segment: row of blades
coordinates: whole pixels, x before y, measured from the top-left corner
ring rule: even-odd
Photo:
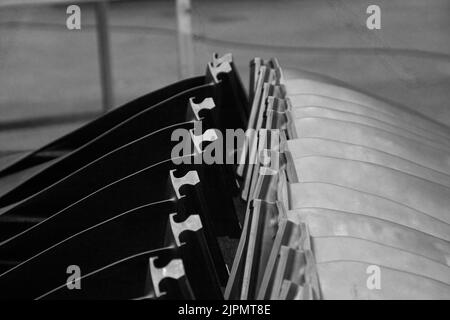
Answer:
[[[288,300],[321,299],[449,299],[450,292],[450,128],[405,107],[365,93],[337,80],[300,70],[288,80],[276,59],[250,61],[249,100],[231,55],[214,55],[204,75],[178,82],[148,94],[111,111],[78,129],[35,151],[11,154],[0,159],[0,299],[267,299]],[[216,152],[232,157],[230,162],[204,162],[209,146],[226,135],[227,129],[246,134],[241,144],[222,143]],[[181,147],[176,132],[187,132],[187,139]],[[231,271],[227,267],[228,255],[234,256]]]
[[[0,160],[0,299],[222,299],[229,272],[221,246],[221,239],[238,239],[241,229],[234,201],[239,191],[233,164],[206,164],[201,161],[203,151],[202,134],[195,129],[222,131],[229,128],[243,129],[247,125],[249,109],[246,95],[231,56],[215,56],[209,64],[205,75],[181,81],[150,93],[112,111],[59,139],[33,152],[12,154]],[[188,152],[172,153],[178,143],[173,134],[178,130],[188,133],[188,139],[183,142]]]
[[[250,89],[251,109],[246,143],[240,157],[247,159],[238,166],[237,173],[242,179],[241,196],[247,203],[245,222],[225,295],[229,299],[450,299],[450,128],[404,107],[359,91],[340,81],[306,71],[300,71],[290,79],[286,78],[276,59],[266,60],[256,58],[251,62]]]

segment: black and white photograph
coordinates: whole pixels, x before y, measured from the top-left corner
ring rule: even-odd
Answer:
[[[270,317],[300,310],[303,300],[450,300],[450,0],[0,0],[0,306],[11,300],[144,300],[151,315],[153,306],[165,306],[163,311],[184,319]]]

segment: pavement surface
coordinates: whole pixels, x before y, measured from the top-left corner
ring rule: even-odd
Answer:
[[[195,41],[195,72],[201,75],[213,53],[233,52],[244,84],[248,78],[248,62],[253,57],[277,57],[289,76],[295,76],[295,70],[313,71],[337,78],[361,89],[416,110],[445,124],[450,125],[450,0],[425,1],[421,0],[328,0],[230,1],[192,0]],[[80,5],[82,12],[82,30],[71,31],[66,28],[66,6],[50,6],[0,8],[0,151],[7,152],[34,149],[79,126],[101,111],[101,101],[94,13],[91,5]],[[115,107],[179,79],[178,70],[176,27],[174,1],[121,1],[111,5],[110,14]],[[378,4],[381,9],[381,30],[367,30],[366,25],[366,9],[369,4]],[[49,118],[56,121],[40,121]]]

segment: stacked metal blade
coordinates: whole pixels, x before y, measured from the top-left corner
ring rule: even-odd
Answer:
[[[285,80],[277,60],[264,61],[258,58],[251,62],[250,97],[252,102],[247,143],[242,157],[246,159],[238,169],[238,173],[243,179],[241,195],[248,203],[242,234],[225,295],[229,299],[450,299],[450,129],[406,108],[391,104],[353,89],[344,84],[319,75],[305,72],[300,74],[298,79]]]
[[[184,80],[149,94],[118,108],[77,130],[34,152],[3,159],[0,170],[0,299],[223,299],[222,290],[228,278],[228,271],[218,239],[224,237],[239,238],[241,229],[232,199],[239,193],[233,166],[217,164],[207,165],[202,162],[202,140],[204,133],[229,128],[245,128],[248,116],[247,98],[231,57],[216,57],[208,64],[205,76]],[[173,149],[180,141],[173,138],[173,132],[187,132],[188,139],[183,146],[192,151],[173,155]],[[199,132],[195,130],[200,123],[204,131]]]
[[[450,129],[410,110],[360,92],[343,83],[312,73],[300,73],[297,79],[285,80],[278,61],[255,58],[251,64],[249,102],[230,54],[220,57],[215,55],[204,76],[184,80],[148,94],[112,111],[77,130],[31,153],[17,154],[0,159],[0,299],[223,299],[410,299],[450,299]],[[244,146],[222,143],[222,155],[231,155],[238,163],[204,162],[208,146],[221,137],[227,129],[247,130]],[[221,245],[224,238],[240,239],[230,275]],[[241,203],[247,206],[242,229],[238,217]]]

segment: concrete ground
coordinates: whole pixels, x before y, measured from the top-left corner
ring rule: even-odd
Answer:
[[[425,1],[421,0],[328,0],[228,1],[192,0],[195,37],[196,73],[202,74],[213,52],[233,52],[244,83],[248,78],[248,61],[253,57],[278,57],[283,67],[290,69],[289,75],[300,69],[322,73],[346,81],[359,88],[407,106],[446,124],[450,125],[450,18],[450,0]],[[82,31],[69,31],[65,26],[66,6],[27,7],[0,9],[0,149],[4,152],[34,149],[79,126],[101,110],[95,22],[92,7],[82,4]],[[114,81],[117,106],[155,89],[178,80],[176,25],[173,1],[122,1],[112,5],[110,15]],[[382,11],[382,30],[373,31],[366,28],[366,9],[369,4],[378,4]],[[40,127],[42,118],[62,118],[64,122]]]

